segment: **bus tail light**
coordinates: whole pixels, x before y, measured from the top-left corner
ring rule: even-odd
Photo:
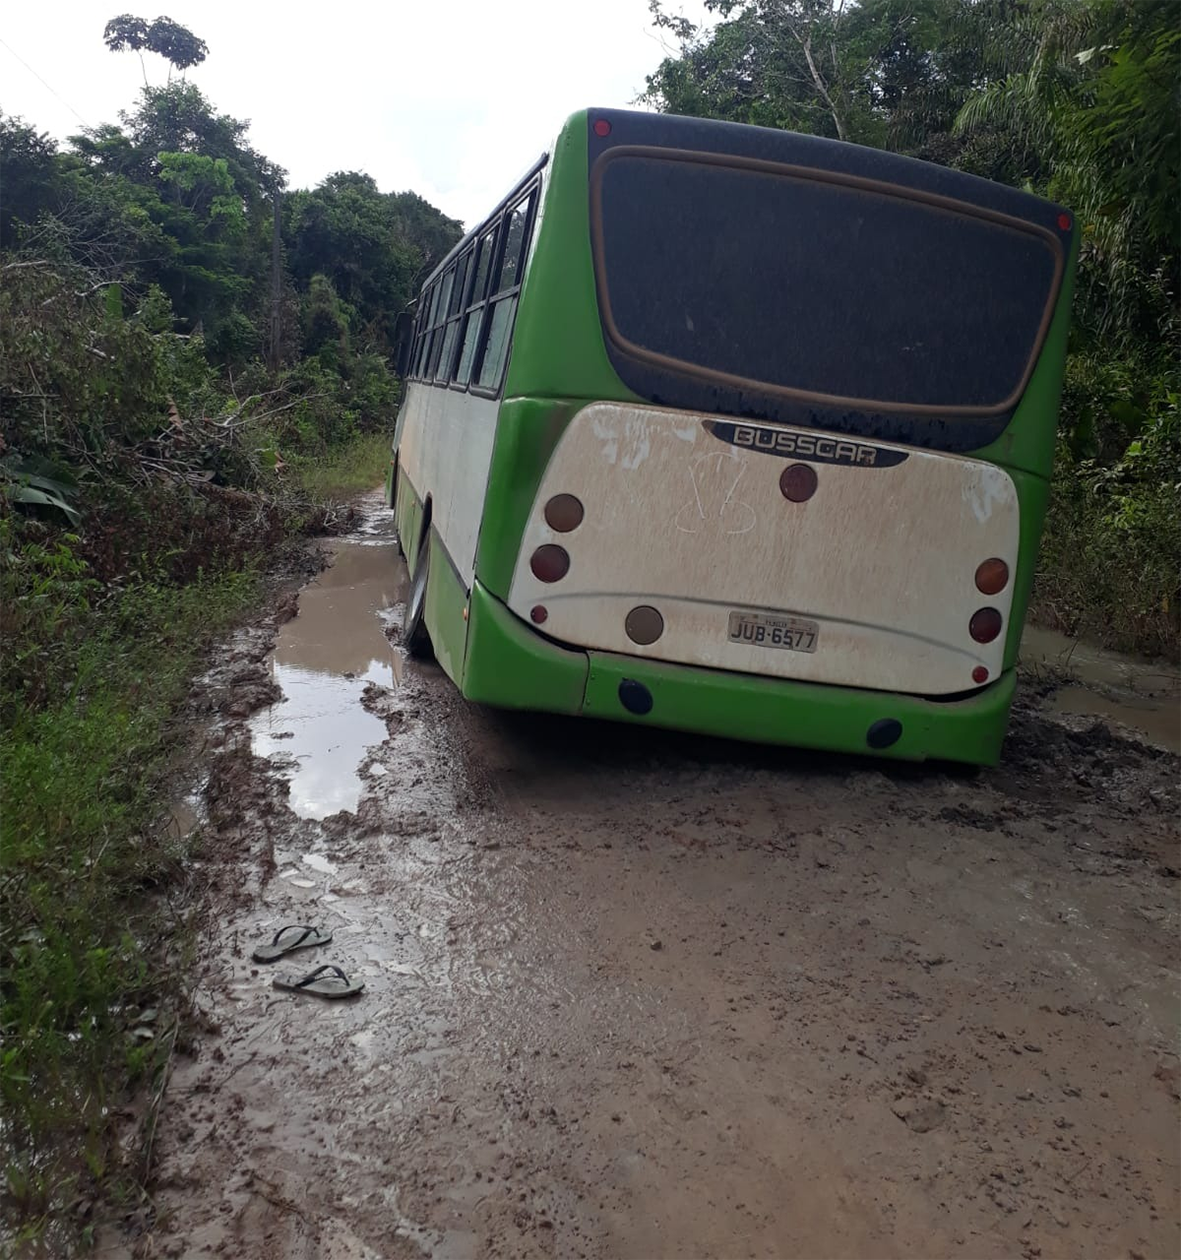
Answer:
[[[983,666],[976,666],[972,672],[972,679],[975,684],[983,684],[988,680],[989,672],[987,668]]]
[[[561,580],[569,570],[570,560],[568,553],[561,547],[553,544],[544,544],[535,550],[530,561],[531,571],[540,582],[552,583]]]
[[[783,468],[779,480],[780,491],[788,501],[799,503],[807,501],[816,491],[818,479],[815,469],[808,464],[796,463]]]
[[[982,644],[990,643],[996,639],[1000,632],[1003,622],[1002,616],[997,609],[990,607],[978,609],[972,616],[969,623],[969,632],[973,640]]]
[[[543,514],[546,522],[555,532],[564,533],[571,532],[581,524],[584,516],[584,509],[580,500],[571,494],[559,494],[550,498],[545,505]]]
[[[625,620],[625,631],[631,640],[640,645],[651,645],[663,634],[664,626],[663,618],[658,610],[650,606],[637,606],[628,613]]]
[[[1009,571],[1008,566],[1004,560],[995,557],[984,561],[978,567],[975,574],[975,583],[978,590],[985,595],[995,595],[1004,589],[1009,579]]]

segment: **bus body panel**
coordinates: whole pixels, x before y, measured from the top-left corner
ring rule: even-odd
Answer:
[[[421,501],[431,499],[431,521],[465,586],[470,588],[500,404],[498,400],[410,382],[400,419],[397,455],[400,473],[409,481]],[[412,564],[416,558],[417,538],[402,537]]]
[[[997,557],[1015,572],[1020,538],[1016,487],[1004,469],[972,459],[807,430],[612,403],[595,403],[579,411],[566,429],[543,476],[522,542],[507,605],[524,620],[544,605],[546,634],[562,643],[709,668],[924,695],[963,693],[1002,673],[1004,636],[982,645],[969,637],[969,620],[985,605],[1008,617],[1014,583],[986,597],[975,586],[980,562]],[[557,533],[545,521],[545,504],[558,494],[572,494],[583,504],[585,519],[571,532]],[[535,548],[556,543],[570,555],[569,573],[553,583],[538,580],[529,566]],[[625,627],[629,612],[637,606],[655,607],[664,625],[649,645],[632,639]],[[786,497],[780,476],[802,475],[809,497],[797,502]]]
[[[608,653],[575,651],[544,639],[515,616],[477,581],[471,592],[471,615],[462,693],[471,701],[504,707],[573,714],[764,743],[790,745],[916,761],[935,758],[990,766],[999,759],[1015,685],[1015,672],[1007,671],[992,685],[963,699],[941,702],[912,696],[710,670]],[[625,682],[644,686],[653,700],[648,714],[631,713],[622,702],[620,686]],[[897,740],[885,747],[873,746],[869,733],[884,721],[898,724]]]

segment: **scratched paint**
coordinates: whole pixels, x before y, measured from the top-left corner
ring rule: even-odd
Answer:
[[[1016,501],[1016,493],[1011,479],[1000,469],[978,464],[970,466],[973,472],[964,481],[964,497],[977,521],[982,524],[988,521],[997,507],[1004,507]]]
[[[687,464],[687,473],[693,497],[683,505],[676,515],[675,527],[681,533],[706,534],[720,531],[725,534],[744,534],[755,528],[758,519],[752,506],[737,496],[740,484],[746,472],[746,462],[735,454],[717,452],[698,455]]]

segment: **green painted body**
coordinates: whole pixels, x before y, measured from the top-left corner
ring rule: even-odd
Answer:
[[[1078,242],[1076,232],[1051,327],[1021,403],[1001,437],[972,455],[1005,468],[1016,486],[1020,509],[1020,546],[1002,675],[988,686],[960,700],[942,700],[762,677],[563,647],[539,634],[505,607],[526,524],[550,456],[574,414],[590,401],[644,402],[620,381],[606,353],[596,298],[587,191],[587,121],[585,111],[570,118],[553,148],[534,249],[524,279],[496,432],[471,589],[467,591],[434,532],[423,535],[424,500],[432,488],[414,486],[393,466],[397,524],[412,572],[422,546],[432,547],[426,621],[441,665],[468,699],[501,707],[586,715],[763,742],[867,754],[868,726],[882,718],[897,718],[904,728],[898,743],[873,755],[910,760],[935,758],[994,765],[1000,754],[1015,686],[1015,668],[1047,504]],[[623,678],[642,682],[654,698],[651,713],[640,718],[623,709],[617,688]]]

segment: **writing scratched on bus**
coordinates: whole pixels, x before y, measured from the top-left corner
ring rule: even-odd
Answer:
[[[735,457],[714,453],[695,457],[689,464],[688,470],[694,498],[682,506],[675,519],[675,527],[680,532],[693,534],[703,532],[709,527],[719,527],[722,533],[730,535],[745,534],[754,529],[757,517],[750,504],[735,497],[746,470],[745,464]]]

